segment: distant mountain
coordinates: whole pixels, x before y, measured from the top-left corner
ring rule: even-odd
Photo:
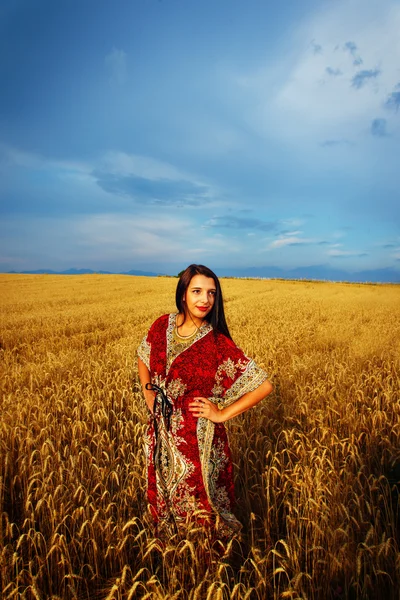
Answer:
[[[50,269],[43,269],[18,271],[8,271],[11,275],[12,273],[29,274],[46,274],[69,275],[99,274],[119,274],[141,276],[155,277],[161,274],[155,272],[135,270],[131,270],[127,272],[121,272],[115,273],[108,271],[103,270],[81,269],[72,268],[62,271],[58,271]]]
[[[72,275],[93,274],[113,274],[109,271],[106,271],[102,270],[94,271],[90,269],[82,269],[70,268],[70,269],[60,272],[61,273],[55,272],[58,274]]]
[[[362,281],[372,282],[387,283],[400,283],[400,271],[394,269],[386,268],[388,269],[367,270],[359,272],[354,274],[355,277],[362,277]]]
[[[19,271],[18,273],[25,274],[54,274],[73,275],[92,274],[96,273],[103,274],[112,274],[108,271],[94,271],[90,269],[81,269],[72,268],[62,271],[58,271],[50,269],[45,269],[29,270]],[[17,273],[16,271],[11,271],[8,273]]]
[[[400,270],[388,268],[382,269],[360,271],[351,273],[344,270],[332,268],[326,265],[315,265],[307,267],[301,267],[286,270],[275,266],[251,267],[243,269],[232,268],[220,269],[217,270],[218,275],[222,277],[229,277],[281,279],[289,280],[293,279],[297,280],[302,279],[333,281],[372,283],[400,283]],[[166,274],[147,271],[135,270],[135,269],[125,272],[114,273],[102,270],[82,269],[71,268],[63,271],[57,271],[49,269],[42,269],[19,272],[25,274],[49,274],[72,275],[95,274],[119,274],[137,276],[155,277]],[[9,271],[9,273],[16,273],[16,271]]]
[[[155,277],[164,274],[159,273],[136,270],[130,270],[130,271],[122,273],[121,274],[138,276],[142,276]]]
[[[350,273],[340,269],[335,269],[325,265],[315,265],[307,267],[301,267],[286,270],[275,266],[266,267],[253,267],[245,269],[222,269],[218,271],[219,276],[232,277],[276,278],[283,279],[304,279],[334,281],[354,282],[389,283],[400,283],[400,271],[388,268],[384,269],[368,270]]]

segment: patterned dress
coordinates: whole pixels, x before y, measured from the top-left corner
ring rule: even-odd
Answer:
[[[194,417],[187,405],[197,396],[207,397],[221,408],[229,405],[246,393],[254,390],[267,379],[267,374],[250,359],[229,339],[221,333],[215,332],[209,322],[204,322],[193,339],[182,343],[174,334],[177,314],[163,315],[154,322],[138,348],[138,355],[149,370],[152,383],[160,387],[167,396],[172,411],[170,416],[165,417],[165,405],[161,401],[161,393],[156,396],[154,416],[149,415],[149,425],[145,441],[147,468],[147,495],[153,517],[160,530],[174,531],[194,513],[206,515],[221,533],[226,535],[239,530],[241,525],[233,514],[234,500],[233,470],[227,435],[224,424],[216,424],[205,418]]]

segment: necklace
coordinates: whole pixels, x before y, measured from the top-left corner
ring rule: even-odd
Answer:
[[[194,337],[197,333],[198,332],[198,328],[196,326],[196,328],[191,334],[184,336],[179,333],[178,328],[175,324],[174,332],[175,336],[179,339],[185,341],[187,341]]]

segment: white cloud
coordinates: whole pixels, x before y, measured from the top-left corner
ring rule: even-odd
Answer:
[[[190,176],[169,163],[160,161],[150,157],[115,151],[109,151],[99,161],[98,168],[109,173],[125,176],[133,175],[149,179],[160,179],[177,180],[190,178]]]
[[[283,235],[292,237],[296,236],[301,235],[303,232],[299,230],[295,231],[285,232],[285,234]]]
[[[327,254],[333,257],[358,256],[362,255],[362,252],[349,251],[334,249],[330,249],[332,250],[328,250]]]
[[[258,133],[262,132],[265,137],[275,137],[295,146],[301,141],[304,146],[330,140],[357,139],[369,132],[371,121],[383,114],[385,101],[400,79],[398,60],[400,53],[400,5],[393,0],[377,0],[367,3],[363,0],[340,0],[333,3],[323,4],[323,9],[301,23],[288,41],[287,46],[278,61],[268,61],[267,66],[242,74],[237,74],[233,79],[248,104],[247,120]],[[365,84],[359,90],[352,86],[353,79],[359,71],[373,72],[379,70],[379,75],[365,79]],[[344,46],[349,41],[354,42],[363,61],[362,65],[354,64],[356,58]],[[395,115],[384,113],[395,124]],[[350,143],[345,152],[352,152]],[[331,69],[335,76],[330,75],[327,69]],[[321,49],[315,53],[315,44]],[[338,151],[343,152],[343,144]]]
[[[153,219],[140,216],[134,216],[123,214],[102,214],[83,218],[74,223],[74,230],[79,237],[83,246],[97,248],[102,247],[103,253],[108,254],[126,256],[136,256],[150,258],[164,257],[170,259],[176,258],[178,252],[182,252],[182,245],[192,228],[190,221],[177,217],[172,219],[164,214],[163,218]]]
[[[91,170],[91,166],[82,162],[65,160],[55,160],[39,154],[23,151],[15,147],[0,143],[0,165],[2,161],[5,165],[21,167],[33,170],[57,170],[66,172],[75,173],[80,175],[89,174]]]
[[[287,218],[289,219],[284,219],[280,220],[280,224],[283,226],[293,228],[297,228],[305,223],[305,220],[300,218]]]
[[[106,214],[87,217],[74,223],[75,235],[81,240],[80,245],[85,247],[85,256],[93,250],[93,258],[100,248],[103,255],[107,255],[108,259],[137,259],[148,261],[176,262],[181,257],[188,254],[198,257],[218,254],[240,252],[240,247],[231,240],[202,234],[194,221],[176,214],[172,217],[168,211],[164,211],[158,218],[151,218],[144,215]]]
[[[306,244],[315,243],[315,239],[302,238],[294,236],[285,236],[271,242],[269,248],[280,248],[289,245],[301,245]]]
[[[127,55],[122,49],[113,48],[110,53],[106,55],[104,62],[105,62],[105,66],[109,74],[110,83],[120,85],[126,84],[128,78],[127,65]]]

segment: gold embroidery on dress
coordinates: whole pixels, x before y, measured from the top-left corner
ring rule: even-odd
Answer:
[[[172,519],[173,524],[180,520],[184,520],[189,510],[194,510],[198,507],[195,497],[195,486],[189,486],[186,480],[195,472],[195,465],[179,451],[179,445],[187,443],[185,439],[177,435],[180,429],[184,428],[184,420],[181,409],[177,409],[172,413],[170,424],[170,431],[167,432],[163,418],[158,420],[158,438],[157,442],[159,445],[158,462],[155,466],[158,504],[158,511],[161,519],[165,521],[167,526]]]
[[[236,364],[231,358],[229,358],[219,365],[217,371],[215,375],[215,385],[212,391],[213,395],[217,397],[223,395],[224,389],[222,383],[225,375],[229,377],[230,379],[234,379],[238,370],[244,371],[246,367],[246,363],[242,360],[240,358]]]
[[[177,341],[174,335],[174,331],[176,324],[177,313],[173,313],[169,315],[168,325],[166,333],[167,341],[167,352],[166,373],[167,375],[172,364],[177,357],[183,352],[205,336],[212,330],[211,324],[205,321],[198,330],[194,338],[191,339],[187,342]]]
[[[252,359],[247,362],[240,359],[236,363],[230,358],[219,365],[215,377],[215,384],[212,390],[213,396],[220,407],[224,407],[229,405],[245,394],[254,390],[266,380],[268,376]],[[229,389],[224,393],[224,389],[222,384],[225,373],[230,379],[234,379],[238,371],[242,372]]]
[[[218,512],[215,506],[213,506],[213,502],[210,491],[210,467],[209,460],[214,432],[215,426],[213,422],[200,416],[197,425],[197,434],[203,479],[203,482],[207,496],[211,506]]]
[[[227,391],[221,401],[224,407],[231,404],[246,393],[253,391],[263,383],[268,377],[267,373],[264,370],[257,366],[254,360],[250,360],[245,368],[243,372]]]
[[[176,399],[184,394],[187,388],[187,386],[182,382],[183,381],[179,378],[172,380],[168,383],[167,388],[167,393],[169,397],[171,397],[176,400]]]
[[[147,341],[147,334],[143,339],[137,350],[137,353],[139,357],[146,366],[149,370],[150,368],[150,357],[151,347],[150,345]]]
[[[182,429],[183,425],[183,421],[184,421],[181,409],[176,409],[172,414],[170,418],[170,425],[172,433],[176,436],[176,435],[180,429]],[[186,441],[182,438],[178,438],[180,442]]]
[[[216,525],[218,530],[221,535],[229,535],[240,530],[242,526],[235,516],[230,511],[230,501],[225,487],[216,485],[221,471],[225,466],[228,460],[224,452],[224,442],[220,439],[216,446],[212,444],[214,436],[215,426],[213,422],[207,419],[200,417],[197,424],[197,433],[204,488],[206,492],[210,505],[217,516],[217,521]]]

